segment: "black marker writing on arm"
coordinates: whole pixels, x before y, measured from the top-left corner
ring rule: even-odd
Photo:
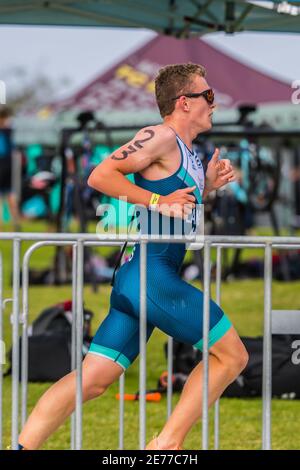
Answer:
[[[133,144],[129,145],[126,149],[121,152],[123,156],[121,157],[117,157],[116,155],[112,155],[111,158],[115,160],[121,160],[126,159],[129,155],[134,153],[139,149],[143,148],[143,144],[148,141],[152,139],[154,137],[155,133],[153,130],[147,129],[143,132],[149,134],[148,138],[135,140]]]

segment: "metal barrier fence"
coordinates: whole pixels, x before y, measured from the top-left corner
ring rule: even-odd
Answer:
[[[5,233],[0,233],[0,240],[12,241],[13,245],[13,298],[3,300],[3,261],[0,252],[0,342],[3,338],[3,307],[8,301],[12,301],[13,309],[11,317],[12,329],[12,402],[11,439],[12,449],[18,448],[19,421],[19,326],[22,325],[21,386],[21,423],[23,427],[27,417],[28,353],[29,277],[29,264],[32,253],[42,247],[52,245],[61,246],[66,244],[73,247],[72,304],[73,313],[72,330],[72,370],[76,369],[76,403],[75,412],[71,418],[71,449],[81,449],[82,445],[82,347],[83,307],[83,274],[84,246],[118,246],[129,240],[129,244],[140,243],[140,331],[139,384],[140,395],[139,400],[139,448],[144,449],[146,442],[146,312],[146,285],[147,245],[149,241],[146,236],[118,236],[117,240],[108,235],[68,234]],[[264,286],[264,323],[263,346],[263,380],[262,449],[271,449],[272,345],[272,302],[271,298],[272,278],[272,248],[300,249],[300,237],[279,237],[205,236],[204,241],[204,261],[203,346],[203,389],[202,412],[202,450],[209,449],[208,384],[208,345],[210,298],[211,248],[217,248],[216,292],[216,302],[220,304],[221,296],[221,253],[223,248],[263,248],[265,253]],[[168,371],[167,416],[170,416],[172,409],[172,359],[173,339],[168,338]],[[120,378],[120,404],[119,449],[124,449],[124,397],[125,373]],[[25,241],[36,242],[24,253],[22,267],[22,313],[20,313],[20,301],[19,297],[20,287],[21,245]],[[2,412],[3,396],[3,372],[0,364],[0,450],[2,446],[3,416]],[[219,449],[219,400],[215,405],[215,425],[214,448]],[[168,239],[164,236],[163,240],[150,240],[151,242],[190,243],[190,239],[175,237]],[[200,242],[197,238],[193,242]]]

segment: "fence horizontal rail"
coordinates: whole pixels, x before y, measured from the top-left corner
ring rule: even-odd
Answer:
[[[114,239],[114,236],[105,234],[70,233],[29,233],[8,232],[4,233],[0,233],[0,240],[39,241],[66,241],[99,242],[112,243],[118,245],[126,241],[133,242],[145,241],[146,242],[163,243],[167,241],[171,243],[202,242],[208,242],[215,246],[219,244],[238,244],[243,246],[257,244],[263,248],[266,244],[270,244],[278,246],[287,245],[291,245],[300,246],[300,237],[282,236],[230,236],[226,235],[214,236],[207,235],[198,237],[180,236],[176,236],[152,238],[146,235],[117,235]]]

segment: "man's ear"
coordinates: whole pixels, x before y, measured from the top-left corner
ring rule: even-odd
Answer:
[[[182,97],[182,99],[183,107],[184,111],[188,111],[189,110],[189,106],[188,102],[185,97]]]

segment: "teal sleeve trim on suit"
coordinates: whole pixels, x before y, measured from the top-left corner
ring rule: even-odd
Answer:
[[[210,330],[209,335],[209,348],[214,345],[217,341],[223,337],[225,333],[229,330],[232,325],[232,324],[226,315],[224,314],[218,323]],[[203,338],[195,344],[194,345],[195,348],[202,350],[203,348]]]
[[[124,355],[119,353],[119,352],[109,348],[93,343],[92,342],[89,351],[89,353],[93,353],[111,359],[125,369],[127,369],[131,364],[131,363]]]

